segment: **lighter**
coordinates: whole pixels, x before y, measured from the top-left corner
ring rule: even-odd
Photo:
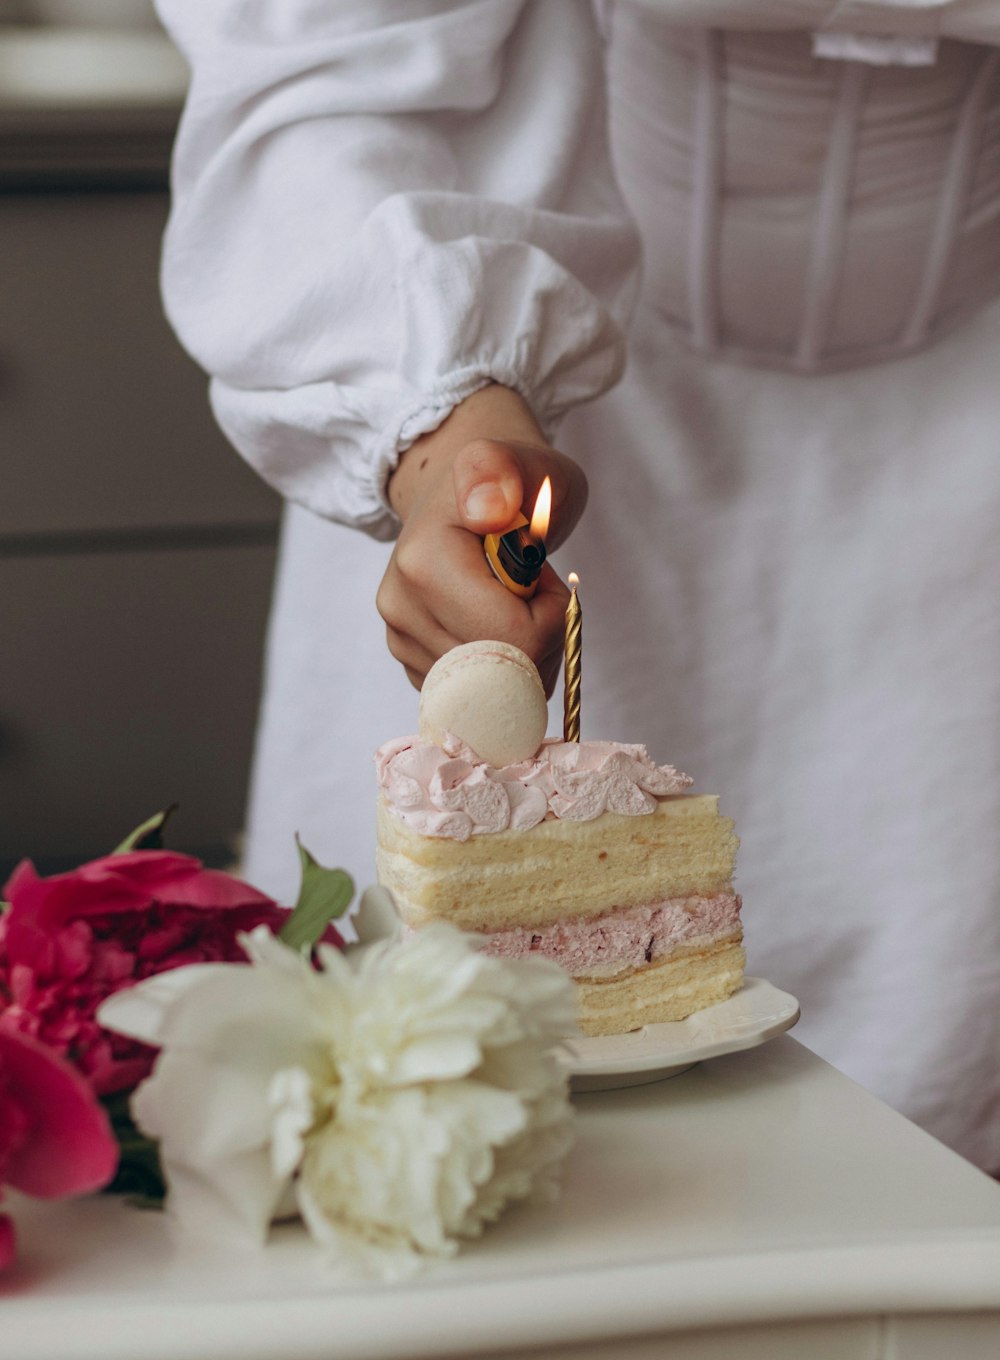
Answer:
[[[537,581],[546,557],[545,537],[548,532],[551,510],[551,480],[546,476],[538,493],[530,521],[521,513],[505,533],[488,533],[484,539],[484,550],[487,560],[498,580],[511,592],[523,598],[530,598],[535,592]]]

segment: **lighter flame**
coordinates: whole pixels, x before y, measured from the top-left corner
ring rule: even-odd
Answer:
[[[580,578],[576,572],[569,572],[567,579],[571,587],[576,588],[579,584]]]
[[[531,517],[529,526],[531,535],[538,539],[544,540],[548,534],[551,514],[551,503],[552,497],[550,477],[546,476],[539,490]]]

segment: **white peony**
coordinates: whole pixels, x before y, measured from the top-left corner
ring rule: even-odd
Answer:
[[[542,959],[500,960],[478,953],[475,937],[435,924],[407,938],[341,952],[321,945],[318,970],[261,927],[243,939],[251,964],[194,965],[159,975],[104,1002],[100,1023],[162,1048],[153,1072],[132,1097],[132,1113],[143,1131],[158,1140],[169,1189],[168,1208],[180,1221],[201,1231],[236,1226],[262,1240],[290,1186],[311,1234],[338,1254],[365,1258],[386,1274],[399,1274],[428,1254],[452,1254],[460,1237],[478,1234],[511,1200],[555,1193],[557,1172],[571,1142],[571,1105],[557,1044],[574,1030],[573,987],[564,971]]]

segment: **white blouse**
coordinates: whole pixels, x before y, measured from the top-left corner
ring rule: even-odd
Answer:
[[[400,452],[490,379],[520,390],[550,432],[568,409],[603,392],[620,376],[643,239],[646,249],[644,296],[700,350],[806,370],[868,361],[914,347],[1000,287],[1000,37],[1000,6],[993,0],[622,0],[593,7],[584,0],[379,0],[361,6],[311,0],[159,0],[160,14],[192,66],[192,85],[175,152],[175,196],[162,267],[168,312],[184,344],[209,373],[215,414],[237,448],[287,498],[385,539],[397,530],[383,488]],[[626,205],[632,183],[661,184],[660,209],[635,223]]]

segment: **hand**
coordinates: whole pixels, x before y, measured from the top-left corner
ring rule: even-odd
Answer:
[[[561,662],[568,591],[547,562],[543,568],[535,595],[527,601],[511,593],[494,576],[483,554],[482,535],[507,529],[520,510],[528,515],[545,475],[552,477],[553,511],[547,546],[551,551],[566,539],[586,506],[587,486],[583,472],[572,460],[548,446],[523,400],[510,390],[493,385],[462,402],[438,430],[416,442],[406,453],[389,484],[389,497],[404,524],[378,592],[377,605],[386,624],[389,649],[418,689],[436,658],[459,643],[493,637],[520,647],[537,664],[548,694],[554,689]]]

